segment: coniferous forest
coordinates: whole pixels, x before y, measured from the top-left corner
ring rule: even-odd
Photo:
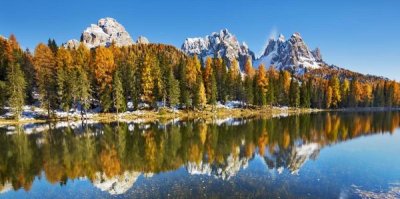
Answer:
[[[48,110],[49,116],[55,110],[68,111],[78,107],[84,112],[89,109],[100,108],[102,112],[123,112],[127,110],[136,110],[144,104],[147,109],[155,109],[163,106],[184,109],[192,109],[201,110],[206,107],[230,101],[239,101],[243,106],[252,108],[260,106],[282,106],[327,109],[362,107],[400,107],[400,83],[383,78],[374,79],[362,78],[358,75],[350,76],[344,76],[331,70],[328,75],[317,75],[312,72],[299,75],[286,70],[278,71],[272,66],[252,66],[252,59],[248,59],[242,72],[237,61],[229,64],[222,59],[209,57],[202,61],[196,56],[189,56],[172,46],[161,44],[137,44],[126,47],[118,47],[114,45],[89,49],[82,44],[76,49],[68,49],[58,46],[54,40],[49,39],[48,44],[39,43],[33,52],[21,49],[15,36],[11,35],[8,39],[0,37],[0,108],[10,107],[18,119],[24,105],[36,104]]]

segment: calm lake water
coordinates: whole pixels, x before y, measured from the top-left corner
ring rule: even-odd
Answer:
[[[400,112],[378,112],[340,113],[330,112],[266,119],[232,119],[209,121],[198,120],[184,121],[169,121],[143,124],[139,121],[127,123],[97,124],[68,123],[0,127],[0,198],[194,198],[400,198]]]

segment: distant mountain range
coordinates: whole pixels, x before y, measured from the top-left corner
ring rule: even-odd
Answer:
[[[247,59],[252,59],[253,67],[257,68],[260,64],[264,64],[266,68],[273,66],[280,70],[289,70],[301,75],[310,72],[322,76],[328,76],[334,73],[348,77],[357,76],[371,78],[374,80],[384,78],[357,73],[332,65],[327,64],[323,59],[320,49],[311,50],[306,44],[299,33],[294,33],[288,40],[281,34],[277,39],[273,38],[269,39],[266,47],[260,57],[256,57],[254,52],[249,48],[245,42],[239,42],[235,35],[231,33],[226,29],[222,29],[221,31],[212,33],[204,37],[185,38],[180,50],[189,55],[197,55],[203,60],[208,57],[218,57],[224,59],[229,67],[233,60],[237,60],[242,70]],[[80,40],[73,39],[66,42],[64,46],[70,48],[76,48],[81,40],[87,47],[92,48],[100,46],[109,46],[113,42],[118,46],[127,46],[139,43],[144,44],[148,44],[149,40],[141,35],[136,41],[133,41],[130,35],[121,24],[112,18],[101,18],[97,24],[92,24],[82,32]]]

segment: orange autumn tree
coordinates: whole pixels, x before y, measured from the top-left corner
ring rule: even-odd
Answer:
[[[203,75],[203,80],[205,88],[206,95],[207,99],[210,99],[212,94],[212,82],[213,74],[212,61],[211,57],[207,57],[206,62],[205,60],[205,65]]]
[[[252,60],[249,56],[246,60],[246,62],[244,67],[245,77],[243,85],[244,83],[244,101],[248,104],[253,104],[254,102],[254,90],[253,81],[255,72],[253,67],[252,64]]]
[[[193,56],[193,58],[189,60],[187,65],[186,72],[186,77],[187,83],[189,87],[189,89],[193,89],[195,86],[197,82],[197,79],[201,71],[201,65],[199,60],[197,56]]]
[[[289,100],[289,92],[291,81],[291,75],[288,71],[284,70],[283,69],[280,73],[279,78],[279,90],[281,90],[280,95],[279,93],[278,99],[279,103],[283,105],[287,105],[289,103],[288,98]]]
[[[241,89],[240,91],[241,83],[241,76],[239,64],[237,60],[235,60],[237,59],[233,60],[229,69],[228,74],[227,80],[228,94],[231,100],[240,100],[240,95]]]
[[[253,77],[255,73],[252,63],[252,59],[248,57],[246,60],[246,62],[244,66],[244,70],[245,74],[249,76],[249,77]]]
[[[268,89],[268,79],[266,75],[266,72],[264,64],[261,64],[258,69],[256,73],[256,89],[255,96],[257,100],[257,104],[260,105],[266,105],[266,93]]]
[[[400,84],[398,83],[394,83],[394,103],[396,107],[400,106]]]
[[[351,80],[350,91],[350,96],[349,103],[351,107],[358,107],[359,104],[361,100],[362,90],[360,83],[357,78],[353,78],[352,82]]]
[[[331,106],[337,108],[339,104],[341,101],[340,85],[340,81],[337,75],[333,75],[335,76],[332,76],[329,82],[329,88],[330,86],[332,90],[331,101]]]
[[[98,47],[95,51],[93,63],[94,75],[95,80],[97,84],[97,88],[98,94],[100,98],[100,102],[103,110],[108,111],[112,106],[112,101],[111,92],[112,88],[113,76],[115,69],[114,58],[113,54],[111,50],[105,47]]]
[[[155,63],[154,58],[147,54],[145,54],[143,58],[139,68],[140,72],[139,77],[141,85],[141,88],[142,100],[150,104],[153,104],[154,98],[154,94],[153,92],[155,87],[154,80],[155,77],[152,74],[152,73]]]
[[[187,64],[186,67],[186,72],[185,76],[187,88],[188,89],[191,96],[192,102],[192,106],[199,105],[200,95],[198,92],[201,87],[202,80],[201,77],[201,65],[199,60],[197,56],[193,56],[193,58],[189,59]]]
[[[36,75],[36,83],[37,83],[40,95],[40,101],[42,102],[42,106],[47,108],[48,112],[48,115],[50,115],[50,111],[56,108],[56,102],[57,100],[55,76],[56,76],[56,64],[54,55],[50,48],[46,44],[41,43],[35,48],[34,59],[34,67]]]

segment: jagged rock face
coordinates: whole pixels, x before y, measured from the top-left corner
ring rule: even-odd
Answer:
[[[253,66],[258,67],[258,65],[263,64],[267,67],[273,65],[279,69],[293,69],[297,72],[304,72],[305,68],[311,69],[320,68],[323,61],[319,49],[312,53],[301,37],[299,33],[296,33],[292,35],[290,39],[286,40],[283,35],[280,35],[278,39],[270,39],[268,44],[262,56],[254,62]]]
[[[129,34],[122,25],[118,23],[115,19],[111,18],[103,18],[98,21],[97,25],[93,24],[84,31],[81,36],[81,41],[89,48],[94,48],[100,46],[109,46],[113,42],[118,46],[128,46],[134,44],[133,40]],[[68,44],[76,44],[76,41],[70,40],[63,46],[68,47]]]
[[[323,61],[322,56],[322,55],[319,48],[317,48],[311,52],[314,57],[316,60],[316,61],[321,62]]]
[[[224,29],[219,32],[215,32],[210,35],[203,38],[187,38],[183,44],[181,48],[184,52],[190,55],[198,55],[204,60],[207,56],[214,57],[224,58],[227,63],[229,67],[232,61],[236,59],[239,63],[242,69],[245,63],[248,58],[254,59],[254,53],[249,50],[248,46],[244,43],[240,44],[234,35],[230,33],[227,29]]]
[[[150,43],[148,39],[147,38],[143,36],[139,36],[136,42],[138,44],[149,44]]]

